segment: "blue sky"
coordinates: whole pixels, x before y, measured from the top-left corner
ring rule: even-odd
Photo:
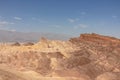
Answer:
[[[101,34],[109,35],[113,36],[120,37],[120,0],[0,0],[0,29],[16,31],[29,32],[50,32],[54,33],[67,34],[77,36],[79,36],[80,33],[89,33],[93,32]]]

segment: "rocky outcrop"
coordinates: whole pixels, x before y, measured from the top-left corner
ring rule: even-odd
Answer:
[[[100,35],[95,33],[90,33],[92,34],[81,34],[80,37],[76,38],[71,38],[70,41],[72,42],[79,43],[80,41],[83,42],[89,42],[95,44],[104,45],[108,45],[117,46],[118,42],[120,45],[120,39],[119,39],[112,37]]]
[[[120,73],[117,73],[107,72],[105,73],[104,73],[100,75],[95,79],[98,80],[120,80],[120,75],[119,77]]]
[[[13,69],[24,72],[27,71],[34,71],[39,74],[45,77],[71,77],[71,80],[72,80],[73,77],[77,79],[74,80],[114,80],[112,79],[118,80],[120,79],[118,75],[119,75],[120,71],[120,40],[116,38],[105,36],[100,35],[93,33],[91,34],[81,34],[81,36],[77,38],[72,38],[68,41],[50,40],[48,40],[44,38],[41,39],[40,42],[33,44],[35,45],[23,46],[25,45],[18,46],[4,45],[0,45],[0,64],[2,65],[6,65]],[[111,78],[109,77],[114,76]]]
[[[35,44],[31,42],[26,42],[28,43],[25,43],[22,45],[27,46],[31,46]]]
[[[16,43],[11,44],[11,46],[18,46],[22,45],[18,42],[14,42]]]

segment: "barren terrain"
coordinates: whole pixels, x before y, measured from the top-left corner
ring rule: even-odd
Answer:
[[[37,43],[1,43],[0,46],[0,80],[120,80],[120,39],[114,38],[93,33],[91,34],[81,34],[80,37],[74,38],[69,39],[68,41],[50,40],[43,38]]]

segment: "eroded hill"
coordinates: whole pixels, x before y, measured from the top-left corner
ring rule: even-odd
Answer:
[[[0,80],[13,80],[12,75],[14,76],[16,80],[18,77],[18,80],[52,80],[101,80],[120,80],[120,39],[115,38],[106,36],[99,35],[94,33],[90,34],[81,34],[81,36],[76,38],[72,38],[68,41],[48,40],[44,38],[41,39],[40,42],[30,45],[21,45],[1,44],[0,47],[0,65],[2,66],[6,66],[8,67],[0,68]],[[4,78],[4,75],[11,76],[10,78]],[[9,69],[7,72],[4,70]]]

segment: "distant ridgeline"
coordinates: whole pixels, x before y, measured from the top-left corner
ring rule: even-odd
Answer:
[[[38,42],[41,37],[46,37],[47,39],[54,40],[68,40],[71,36],[63,34],[49,33],[44,33],[30,32],[27,33],[26,31],[26,33],[24,32],[8,31],[4,30],[0,30],[0,42]]]

